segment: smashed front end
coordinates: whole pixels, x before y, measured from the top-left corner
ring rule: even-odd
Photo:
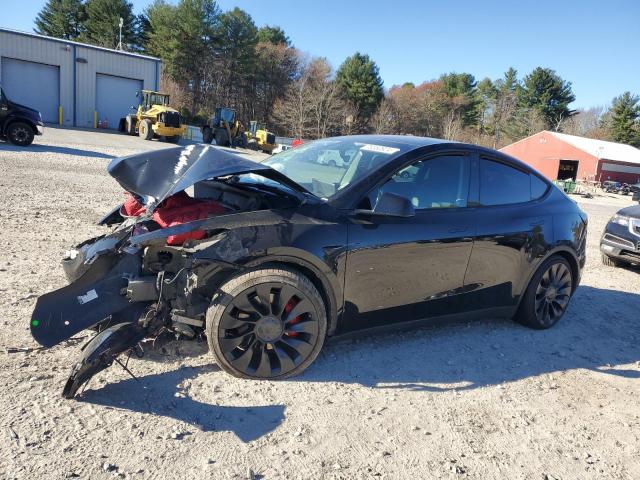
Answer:
[[[142,340],[169,332],[180,337],[195,338],[203,334],[206,312],[215,288],[215,276],[239,268],[236,262],[244,253],[242,242],[231,227],[246,221],[238,218],[248,212],[269,214],[271,210],[291,203],[293,198],[271,196],[249,189],[236,187],[229,178],[239,174],[260,174],[286,183],[287,179],[268,167],[241,157],[225,150],[206,145],[190,146],[183,148],[173,148],[113,160],[108,171],[126,190],[126,201],[99,222],[114,229],[108,234],[86,241],[66,253],[62,263],[69,285],[38,298],[31,320],[31,331],[35,340],[44,347],[51,347],[86,329],[94,329],[99,333],[85,346],[80,360],[74,367],[62,395],[70,399],[91,376],[112,364],[121,353],[134,351]],[[217,224],[216,218],[225,219]]]

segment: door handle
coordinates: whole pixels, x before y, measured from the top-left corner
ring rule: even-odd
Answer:
[[[450,234],[451,233],[460,233],[465,232],[470,228],[467,226],[453,226],[448,230]]]

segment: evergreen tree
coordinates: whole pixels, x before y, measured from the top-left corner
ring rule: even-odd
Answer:
[[[522,89],[519,93],[519,99],[524,110],[533,109],[545,123],[547,128],[558,130],[563,120],[569,118],[574,112],[569,109],[569,104],[576,99],[572,91],[571,83],[564,80],[552,69],[538,67],[523,79]]]
[[[640,146],[640,126],[639,122],[640,116],[640,97],[633,95],[628,91],[614,99],[610,110],[609,127],[609,131],[611,138],[615,141],[636,146]]]
[[[291,46],[290,40],[285,33],[280,27],[276,26],[273,27],[269,26],[264,26],[259,29],[257,33],[257,38],[258,42],[265,43],[270,43],[276,45],[283,44],[287,46]]]
[[[246,12],[237,7],[232,10],[221,15],[219,25],[216,34],[220,42],[218,68],[221,90],[220,100],[226,106],[236,108],[241,120],[246,121],[253,119],[256,113],[252,92],[255,85],[257,28],[250,15]]]
[[[60,38],[71,40],[77,39],[83,31],[83,23],[86,18],[85,8],[81,0],[49,0],[37,15],[35,22],[36,27],[35,31],[40,34]]]
[[[356,107],[359,118],[365,122],[369,120],[380,104],[384,97],[383,82],[379,74],[379,69],[375,62],[367,55],[357,52],[352,56],[347,58],[338,69],[336,75],[336,80],[348,100]]]
[[[151,28],[147,35],[148,39],[147,45],[149,52],[162,57],[166,73],[189,95],[189,109],[193,115],[201,113],[210,113],[210,92],[214,87],[213,82],[217,81],[221,72],[217,71],[214,64],[218,49],[217,31],[220,21],[220,10],[214,0],[181,0],[175,7],[164,1],[156,1],[146,12]],[[209,79],[212,74],[215,78]]]
[[[88,43],[109,48],[115,48],[119,42],[119,23],[121,17],[123,19],[122,38],[123,45],[126,49],[133,50],[138,50],[139,34],[139,22],[137,17],[133,13],[133,7],[131,3],[126,0],[87,0],[86,5],[86,12],[87,16],[85,24],[85,29],[81,37],[82,40]]]
[[[452,99],[452,103],[460,108],[460,118],[464,127],[476,126],[479,121],[482,102],[478,98],[477,83],[474,76],[468,73],[449,73],[441,76],[440,79],[443,85],[444,92]]]

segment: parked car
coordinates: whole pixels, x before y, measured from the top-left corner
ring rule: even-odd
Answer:
[[[99,222],[116,228],[77,246],[66,254],[62,264],[70,284],[38,298],[31,320],[31,334],[42,346],[51,347],[90,327],[100,332],[84,349],[62,393],[69,399],[95,373],[107,367],[124,351],[141,352],[140,342],[168,331],[183,338],[206,338],[217,365],[233,376],[254,379],[282,379],[301,373],[316,359],[327,337],[378,327],[406,328],[417,320],[499,317],[511,317],[534,329],[548,329],[562,318],[578,285],[585,260],[587,217],[566,195],[526,164],[496,151],[476,146],[420,137],[364,135],[333,138],[306,143],[256,164],[229,150],[204,144],[145,152],[111,161],[107,171],[128,193],[128,200]],[[328,149],[353,153],[346,169],[317,163],[317,157]]]
[[[36,110],[13,102],[8,99],[0,87],[0,138],[5,139],[17,146],[28,146],[33,142],[35,135],[42,135],[44,132],[44,126],[40,112]]]
[[[640,264],[640,206],[631,206],[619,210],[609,221],[606,226],[601,239],[600,246],[602,254],[602,261],[605,265],[612,266],[616,266],[633,263]]]
[[[618,193],[622,187],[622,183],[615,181],[604,181],[606,182],[602,182],[602,188],[605,192],[610,193]]]

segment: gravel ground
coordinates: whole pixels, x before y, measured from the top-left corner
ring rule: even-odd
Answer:
[[[99,231],[92,223],[122,198],[121,190],[104,171],[110,157],[168,145],[105,133],[51,129],[30,148],[19,149],[0,143],[0,191],[4,206],[0,213],[3,234],[0,240],[0,403],[4,409],[0,423],[0,478],[237,478],[348,479],[357,478],[640,479],[640,326],[640,270],[603,267],[597,242],[608,217],[631,200],[608,195],[579,203],[590,216],[587,265],[582,282],[563,321],[550,331],[531,331],[512,322],[493,319],[331,342],[303,376],[283,382],[258,382],[235,379],[218,370],[201,345],[171,344],[165,351],[129,364],[141,381],[137,382],[116,366],[97,376],[79,401],[64,401],[59,395],[82,339],[39,351],[29,334],[28,321],[37,296],[65,284],[59,261],[65,249]]]

